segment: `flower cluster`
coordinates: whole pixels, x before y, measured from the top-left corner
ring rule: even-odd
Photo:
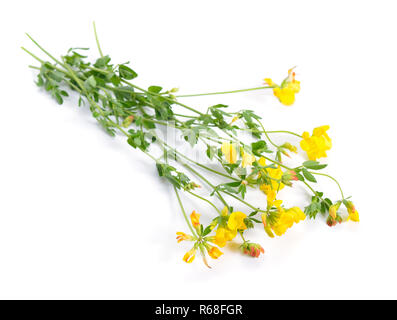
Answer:
[[[300,221],[304,220],[306,217],[302,210],[298,207],[293,207],[289,209],[285,210],[285,209],[280,207],[279,210],[279,216],[276,222],[272,225],[272,229],[273,229],[276,235],[280,236],[284,234],[287,230],[289,228],[291,228],[294,223],[298,223]]]
[[[264,80],[266,84],[273,88],[274,97],[275,95],[279,99],[281,103],[288,106],[292,105],[295,101],[295,94],[300,92],[300,82],[295,79],[295,73],[292,69],[288,70],[288,76],[283,81],[280,85],[275,84],[271,78],[265,78]]]
[[[177,232],[177,242],[186,241],[190,241],[194,242],[193,247],[188,251],[187,251],[183,257],[183,261],[187,263],[192,263],[196,256],[197,250],[201,253],[204,263],[209,267],[208,263],[206,259],[206,252],[212,259],[217,259],[223,254],[220,249],[215,246],[211,245],[211,242],[214,242],[212,237],[208,235],[212,229],[211,225],[204,229],[203,225],[200,222],[200,214],[193,211],[190,216],[190,220],[193,227],[192,232],[194,232],[194,235],[188,235],[182,232]]]
[[[326,151],[330,150],[332,146],[332,143],[330,138],[326,132],[331,128],[327,125],[318,127],[313,130],[314,131],[311,137],[308,132],[304,132],[302,135],[303,140],[300,143],[302,149],[306,151],[309,159],[314,160],[325,157],[327,156]]]

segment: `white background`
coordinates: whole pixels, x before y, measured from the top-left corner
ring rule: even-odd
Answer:
[[[70,1],[65,2],[45,1],[15,1],[3,3],[0,14],[1,45],[0,206],[0,298],[101,298],[120,299],[170,298],[265,299],[290,298],[397,298],[395,288],[397,284],[395,185],[395,126],[397,54],[395,36],[397,28],[395,1]],[[321,217],[315,221],[300,222],[280,238],[269,239],[260,227],[249,233],[249,238],[262,244],[266,251],[264,256],[254,259],[242,255],[230,246],[220,260],[211,261],[212,269],[207,269],[198,258],[189,266],[180,259],[190,247],[187,243],[176,244],[175,231],[187,231],[171,187],[157,177],[154,165],[142,154],[132,149],[121,139],[112,139],[101,130],[86,110],[77,108],[75,97],[60,107],[34,84],[34,72],[26,67],[34,61],[20,49],[21,44],[40,53],[24,35],[27,31],[57,57],[73,46],[90,46],[93,59],[97,57],[91,22],[95,19],[104,53],[111,55],[115,63],[129,61],[139,75],[135,82],[143,86],[155,84],[168,88],[179,87],[183,93],[214,91],[260,86],[265,76],[280,81],[290,67],[297,65],[297,77],[303,87],[293,107],[283,107],[269,91],[182,100],[200,109],[219,103],[229,104],[234,109],[251,108],[262,115],[268,130],[287,129],[300,132],[329,123],[333,147],[329,154],[327,171],[339,179],[347,195],[352,195],[361,219],[360,224],[348,223],[330,229]],[[202,221],[207,223],[215,214],[206,204],[184,198],[186,208],[202,213]],[[305,205],[310,195],[298,187],[298,195],[285,192],[282,197],[288,205]],[[318,188],[337,200],[338,190],[331,181],[321,179]],[[286,140],[287,136],[277,136],[278,141]],[[257,201],[264,201],[263,195],[258,195]]]

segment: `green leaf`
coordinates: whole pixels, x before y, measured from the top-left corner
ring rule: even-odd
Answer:
[[[211,232],[212,228],[211,230],[211,226],[207,226],[202,233],[202,235],[203,237],[207,235]]]
[[[306,170],[308,169],[303,168],[302,171],[303,175],[308,181],[316,183],[317,181],[313,175],[308,171]]]
[[[92,74],[90,77],[86,79],[84,83],[84,87],[89,91],[90,91],[95,88],[97,84],[94,76]]]
[[[98,59],[97,60],[94,65],[97,69],[98,68],[102,69],[106,67],[110,61],[111,60],[109,56],[106,56],[102,57]]]
[[[317,214],[321,211],[321,204],[318,202],[314,200],[304,209],[305,214],[309,216],[309,218],[316,218]]]
[[[208,144],[206,152],[208,158],[212,160],[217,151],[217,148],[214,146],[209,146]]]
[[[55,91],[53,94],[57,102],[57,103],[61,105],[63,102],[63,100],[60,94],[58,93],[60,92]]]
[[[315,170],[319,170],[324,168],[327,167],[327,164],[320,164],[319,162],[311,160],[310,160],[303,162],[303,166],[309,169]]]
[[[147,149],[150,144],[146,141],[144,132],[140,131],[136,131],[132,129],[130,130],[129,131],[130,135],[127,140],[128,143],[134,148],[138,148],[144,151]]]
[[[63,73],[56,70],[55,70],[53,71],[52,71],[48,73],[48,77],[56,81],[56,82],[60,82],[64,79],[64,75]]]
[[[128,67],[124,65],[120,65],[119,68],[119,74],[120,78],[126,79],[129,80],[136,78],[138,75],[135,71]]]
[[[261,156],[263,152],[269,152],[266,141],[260,140],[251,144],[252,152],[253,154],[257,156]]]
[[[156,93],[160,93],[162,89],[162,87],[158,86],[150,86],[148,89],[149,92]]]

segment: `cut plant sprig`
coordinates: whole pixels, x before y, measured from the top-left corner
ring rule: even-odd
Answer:
[[[244,254],[255,257],[264,252],[263,247],[244,238],[244,233],[258,224],[263,224],[265,233],[271,237],[282,235],[294,224],[308,216],[313,219],[320,213],[327,215],[326,222],[331,226],[346,220],[359,221],[358,212],[350,199],[345,198],[340,183],[333,177],[320,171],[327,166],[317,161],[331,148],[331,140],[327,134],[328,126],[315,127],[312,135],[304,131],[302,135],[286,130],[267,131],[261,117],[251,110],[230,111],[227,105],[219,104],[211,106],[204,112],[177,100],[175,96],[176,89],[165,90],[156,84],[145,89],[134,83],[138,75],[127,63],[113,65],[109,56],[103,54],[94,23],[94,31],[100,57],[92,64],[82,52],[87,52],[87,48],[72,48],[58,60],[29,35],[30,40],[46,55],[46,59],[41,58],[24,48],[41,66],[29,66],[38,72],[36,84],[52,95],[59,105],[74,91],[79,97],[79,106],[88,105],[92,115],[108,134],[112,136],[122,133],[131,147],[144,153],[155,163],[158,175],[172,185],[183,216],[191,235],[180,232],[176,233],[178,241],[194,241],[193,247],[183,257],[184,262],[192,262],[197,252],[202,256],[205,264],[209,266],[206,256],[217,259],[223,254],[220,249],[239,234],[243,240],[240,248]],[[289,102],[299,90],[299,85],[291,68],[281,85],[277,85],[266,79],[268,86],[238,90],[200,94],[205,95],[233,93],[271,88],[282,103]],[[311,201],[303,211],[297,207],[285,208],[279,198],[279,192],[286,187],[292,190],[297,183],[303,183],[313,195]],[[277,145],[269,134],[288,134],[301,139],[300,145],[310,159],[295,167],[285,166],[283,157],[292,157],[298,148],[288,141]],[[200,215],[193,210],[189,217],[182,201],[181,192],[200,201],[208,217],[211,213],[215,216],[206,228],[199,221]],[[342,198],[332,201],[310,185],[317,183],[315,175],[327,177],[337,184]],[[176,146],[162,138],[164,128],[175,133],[190,151],[191,147],[203,154],[204,159],[192,159],[180,145]],[[266,201],[259,199],[258,205],[246,199],[246,194],[259,188],[265,195]],[[251,132],[251,137],[243,139],[238,133]],[[190,177],[191,174],[203,183],[203,188]],[[347,214],[340,211],[342,203],[347,210]],[[234,206],[244,208],[243,211],[235,210]],[[214,184],[212,177],[222,181]]]

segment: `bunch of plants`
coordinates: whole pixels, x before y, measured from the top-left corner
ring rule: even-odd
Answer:
[[[100,126],[111,136],[122,135],[130,147],[145,154],[151,164],[156,166],[159,178],[168,181],[176,196],[187,229],[183,232],[177,232],[177,242],[186,241],[191,243],[190,249],[183,257],[183,261],[191,263],[197,255],[201,256],[205,264],[209,266],[207,256],[217,260],[223,253],[223,248],[231,241],[240,241],[241,252],[252,257],[257,257],[265,252],[262,246],[247,239],[246,231],[255,227],[271,238],[283,235],[289,228],[307,218],[314,219],[321,214],[330,227],[349,220],[359,222],[359,216],[352,201],[345,196],[339,183],[335,178],[322,171],[328,166],[317,161],[325,157],[333,145],[327,133],[329,126],[318,126],[311,134],[305,131],[301,134],[285,130],[270,131],[265,128],[269,125],[252,109],[233,110],[225,104],[210,105],[205,111],[181,102],[187,98],[208,95],[230,94],[258,90],[271,90],[281,104],[289,106],[294,103],[296,94],[300,92],[300,82],[295,79],[294,68],[290,69],[284,80],[279,85],[266,77],[263,86],[229,91],[179,95],[177,88],[165,89],[158,85],[143,88],[137,84],[138,73],[132,69],[129,63],[114,64],[109,55],[103,54],[94,25],[95,36],[100,57],[90,61],[87,56],[88,48],[70,48],[64,56],[56,58],[29,35],[30,39],[43,54],[42,58],[22,47],[38,64],[29,66],[38,72],[36,84],[51,95],[59,105],[71,95],[78,95],[78,107],[87,107]],[[295,190],[297,185],[302,185],[312,194],[310,202],[304,207],[286,207],[279,197],[279,192],[284,189]],[[318,190],[317,176],[328,177],[340,189],[340,197],[332,200]],[[194,197],[203,203],[199,208],[187,208],[183,203],[184,197]],[[288,140],[289,136],[300,140],[299,147],[308,154],[303,163],[297,155],[298,147]],[[214,217],[208,225],[200,223],[200,213],[204,210]],[[247,199],[247,195],[258,191],[262,194],[253,201]],[[281,144],[274,142],[275,134],[285,137],[285,141]],[[287,166],[286,160],[295,163]]]

